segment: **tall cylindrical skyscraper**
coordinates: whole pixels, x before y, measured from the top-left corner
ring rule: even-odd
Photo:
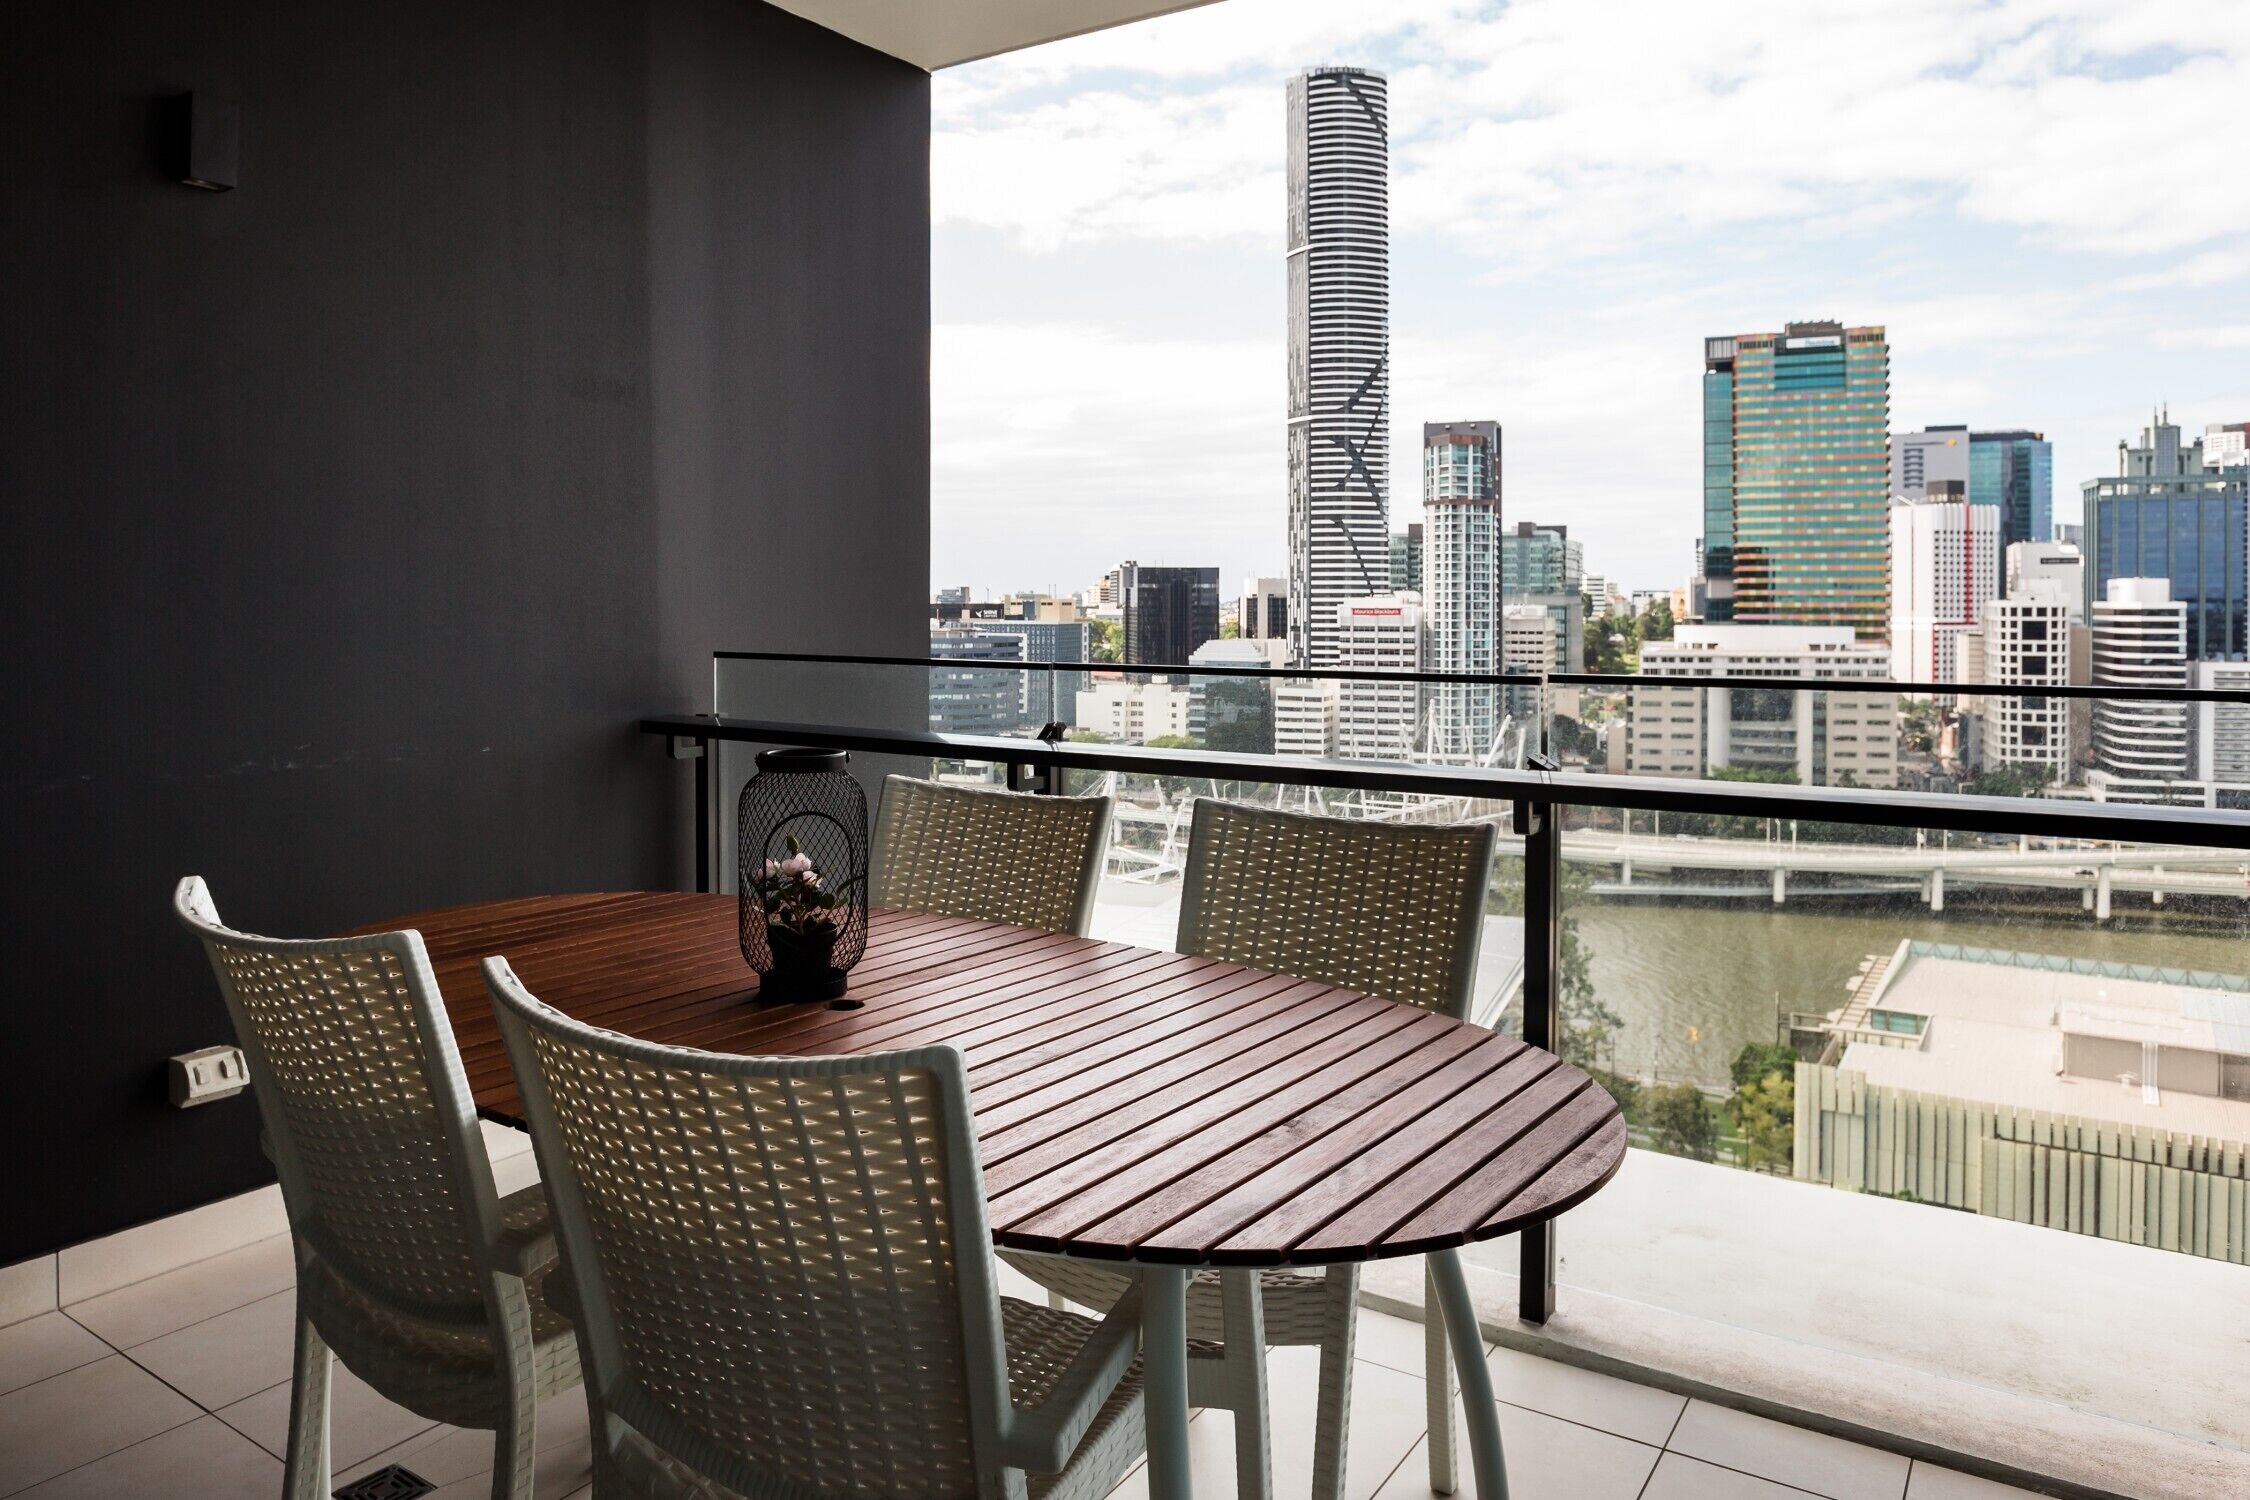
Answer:
[[[1387,83],[1381,74],[1355,68],[1315,68],[1288,82],[1287,230],[1288,336],[1289,632],[1293,665],[1337,666],[1342,653],[1338,606],[1347,600],[1388,591],[1388,264]]]

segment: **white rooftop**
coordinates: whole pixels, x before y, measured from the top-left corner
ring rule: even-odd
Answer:
[[[2137,1086],[2061,1073],[2063,1037],[2068,1033],[2208,1051],[2231,1051],[2250,1035],[2250,978],[2088,962],[1909,941],[1902,945],[1871,1008],[1930,1017],[1919,1049],[1855,1042],[1839,1062],[1874,1085],[2250,1142],[2250,1102],[2168,1089],[2148,1104]]]

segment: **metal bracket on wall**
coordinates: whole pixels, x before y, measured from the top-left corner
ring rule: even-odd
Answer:
[[[673,760],[688,760],[700,758],[705,755],[707,742],[699,738],[682,735],[669,736],[669,754]]]

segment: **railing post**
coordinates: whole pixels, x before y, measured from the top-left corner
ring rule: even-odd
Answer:
[[[1561,1033],[1559,982],[1561,966],[1561,845],[1559,807],[1525,800],[1514,803],[1514,830],[1524,838],[1524,935],[1523,1038],[1526,1044],[1554,1051]],[[1544,1221],[1520,1232],[1519,1315],[1524,1322],[1545,1323],[1554,1312],[1556,1263],[1552,1221]]]
[[[712,765],[717,756],[717,741],[708,737],[672,735],[667,750],[673,759],[692,759],[696,766],[694,788],[695,891],[708,893],[713,890],[712,878],[715,778]]]

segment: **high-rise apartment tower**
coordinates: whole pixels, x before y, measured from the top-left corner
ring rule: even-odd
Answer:
[[[1424,520],[1424,604],[1427,638],[1424,668],[1436,673],[1493,673],[1500,659],[1499,611],[1501,496],[1501,434],[1497,421],[1424,423],[1422,453]],[[1442,757],[1480,758],[1490,747],[1500,721],[1497,686],[1487,683],[1440,683],[1430,689],[1430,751]]]

